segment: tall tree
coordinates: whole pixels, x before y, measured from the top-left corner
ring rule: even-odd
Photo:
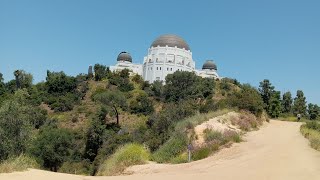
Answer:
[[[309,105],[308,103],[308,113],[310,120],[313,120],[318,118],[320,114],[320,107],[318,105],[310,103]]]
[[[0,73],[0,96],[4,94],[5,92],[5,85],[3,81],[4,79],[3,80],[3,75],[4,74]]]
[[[273,92],[274,94],[274,85],[273,87],[269,80],[265,79],[261,82],[260,81],[259,89],[258,89],[260,93],[264,103],[265,104],[267,109],[269,108],[269,105],[270,99],[272,95]]]
[[[294,100],[293,111],[295,115],[300,114],[304,116],[306,115],[307,106],[306,105],[306,96],[305,98],[304,94],[302,90],[298,90],[297,93],[297,94]]]
[[[282,111],[285,113],[291,113],[292,111],[292,107],[293,101],[292,97],[291,92],[287,92],[283,94],[282,105]]]
[[[14,71],[14,74],[16,83],[16,87],[17,89],[24,88],[30,88],[32,84],[33,78],[33,76],[29,73],[27,73],[23,70],[18,70]]]
[[[100,81],[107,76],[107,69],[105,65],[97,64],[94,65],[95,79],[96,81]]]
[[[280,93],[279,91],[275,91],[274,94],[273,92],[269,101],[269,103],[268,114],[273,118],[278,118],[281,113],[281,101],[280,97],[281,99]]]
[[[119,113],[120,108],[122,108],[126,107],[126,99],[124,95],[120,91],[118,92],[112,91],[108,91],[106,92],[100,93],[94,96],[94,98],[95,100],[100,102],[104,105],[112,108],[114,113],[116,116],[117,123],[119,126],[119,117],[120,111]]]

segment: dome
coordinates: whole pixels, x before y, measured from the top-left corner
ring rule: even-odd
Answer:
[[[155,47],[159,46],[161,47],[165,47],[166,45],[170,47],[175,47],[175,46],[182,49],[184,48],[186,50],[190,50],[190,48],[188,44],[180,37],[176,35],[170,34],[166,34],[168,35],[163,35],[159,37],[154,41],[150,47]]]
[[[213,70],[217,70],[217,66],[216,65],[213,61],[214,60],[207,60],[203,65],[202,69],[205,70],[206,69]]]
[[[132,62],[132,58],[130,54],[127,52],[122,52],[118,55],[117,60],[118,61],[125,61]]]

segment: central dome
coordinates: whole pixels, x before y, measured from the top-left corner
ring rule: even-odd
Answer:
[[[176,35],[171,34],[167,34],[159,37],[154,41],[150,47],[158,47],[156,46],[164,47],[168,46],[171,47],[175,47],[183,49],[184,48],[186,50],[190,50],[190,48],[188,44],[180,37]]]

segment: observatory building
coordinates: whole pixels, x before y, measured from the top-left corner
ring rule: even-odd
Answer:
[[[198,75],[204,78],[212,78],[219,79],[217,72],[217,67],[213,60],[207,60],[203,65],[201,70],[195,70],[195,62],[192,57],[192,53],[190,48],[188,44],[180,37],[176,35],[168,34],[159,37],[154,41],[148,49],[147,55],[144,57],[143,64],[136,64],[132,63],[132,59],[131,55],[127,52],[122,52],[118,55],[117,60],[117,64],[114,66],[110,66],[110,71],[120,71],[124,69],[129,69],[132,74],[138,74],[142,76],[145,81],[149,81],[151,84],[155,81],[165,81],[165,77],[169,74],[171,74],[177,71],[185,71],[194,72]]]

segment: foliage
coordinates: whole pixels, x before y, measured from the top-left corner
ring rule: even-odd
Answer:
[[[308,106],[308,112],[309,118],[310,120],[314,120],[318,118],[320,115],[320,108],[319,106],[315,104],[309,103]]]
[[[182,134],[176,134],[171,138],[152,155],[152,159],[157,162],[161,163],[168,162],[172,159],[174,158],[181,153],[186,150],[188,141],[187,140],[187,136]]]
[[[320,126],[318,122],[312,121],[314,122],[307,122],[307,124],[301,125],[300,130],[300,131],[305,138],[309,139],[310,143],[310,146],[315,149],[319,151],[320,151]]]
[[[97,64],[95,64],[94,67],[95,77],[94,77],[96,81],[100,81],[104,78],[106,78],[107,74],[107,69],[105,65]]]
[[[124,108],[127,106],[125,97],[121,92],[113,91],[108,91],[106,92],[102,92],[104,93],[97,94],[94,96],[94,100],[99,102],[106,106],[111,107],[113,110],[116,116],[117,122],[118,125],[119,123],[119,113],[120,108]]]
[[[131,101],[129,105],[131,113],[138,114],[148,115],[154,112],[153,102],[149,99],[148,98],[147,94],[143,93],[145,94],[140,94],[132,101]]]
[[[303,91],[299,90],[298,89],[297,94],[294,100],[293,111],[295,115],[300,114],[303,116],[307,115],[306,114],[307,107],[306,106],[306,99],[304,95]]]
[[[273,118],[278,118],[281,113],[281,107],[282,109],[281,105],[280,92],[278,91],[276,91],[272,93],[270,98],[269,101],[268,114]]]
[[[28,105],[27,100],[29,95],[25,89],[21,90],[17,90],[13,98],[5,102],[0,108],[0,140],[1,138],[0,145],[0,161],[5,159],[9,156],[16,156],[24,152],[26,148],[27,143],[30,138],[31,134],[31,130],[32,126],[39,127],[43,122],[45,117],[38,111],[38,109]]]
[[[90,123],[89,127],[87,131],[86,138],[86,143],[84,157],[88,159],[92,162],[94,160],[98,153],[98,151],[101,146],[103,142],[103,135],[104,131],[106,128],[104,120],[107,113],[105,109],[101,109],[100,113],[97,118],[92,119]]]
[[[40,167],[40,165],[34,159],[30,157],[25,155],[26,154],[22,154],[18,156],[13,158],[10,158],[6,160],[0,164],[0,173],[11,173],[17,171],[24,171],[28,169],[29,168],[34,168],[39,169]]]
[[[292,107],[293,101],[292,97],[291,92],[287,92],[283,94],[282,103],[282,109],[284,113],[291,113],[292,111]]]
[[[129,75],[129,71],[128,69],[124,69],[123,71],[111,73],[109,80],[110,84],[114,85],[118,87],[120,91],[124,92],[128,92],[133,90],[134,89],[134,85],[130,82]]]
[[[148,151],[142,145],[136,144],[132,143],[134,144],[127,144],[124,146],[120,148],[109,158],[101,165],[99,169],[97,174],[101,176],[112,175],[116,175],[121,173],[128,167],[134,165],[142,164],[146,163],[149,159],[150,155]]]
[[[33,141],[31,145],[31,147],[29,151],[34,157],[36,157],[38,162],[44,167],[56,172],[61,165],[69,158],[71,152],[71,148],[73,141],[72,133],[66,129],[58,128],[46,127],[41,130],[39,134]]]
[[[14,70],[14,75],[16,79],[15,80],[16,84],[16,88],[18,89],[25,88],[30,88],[32,84],[33,78],[33,76],[29,73],[27,73],[23,70],[16,70],[15,72]]]
[[[258,116],[260,116],[263,111],[263,107],[264,107],[262,98],[256,89],[247,84],[243,85],[241,90],[240,91],[235,93],[231,96],[229,100],[232,106],[235,107],[236,107],[242,110],[246,110]]]
[[[200,98],[204,98],[209,96],[209,95],[213,94],[214,83],[213,79],[202,78],[198,76],[194,73],[193,72],[181,71],[176,71],[175,73],[167,75],[166,78],[166,84],[164,87],[164,95],[167,101],[170,102],[177,102],[183,100]]]
[[[259,89],[258,89],[261,95],[263,101],[266,106],[267,110],[269,107],[270,99],[271,99],[273,92],[274,94],[274,89],[276,89],[272,85],[268,79],[264,79],[261,83],[260,81]]]

